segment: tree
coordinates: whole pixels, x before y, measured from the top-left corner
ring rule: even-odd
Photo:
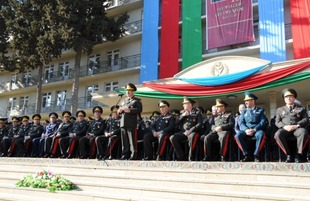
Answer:
[[[39,72],[39,77],[37,86],[36,107],[35,112],[40,114],[41,104],[43,69],[45,65],[49,63],[54,58],[60,57],[64,46],[63,42],[66,35],[62,35],[62,28],[59,23],[57,7],[57,2],[54,0],[7,0],[6,3],[2,5],[0,15],[5,23],[7,37],[10,35],[9,46],[3,46],[4,48],[0,51],[3,53],[2,60],[5,70],[23,72],[27,69],[33,69],[38,68]],[[6,54],[9,47],[11,54]]]
[[[61,11],[59,17],[60,21],[63,25],[63,30],[67,30],[68,36],[66,39],[65,44],[67,48],[72,49],[76,52],[75,59],[75,71],[72,92],[72,101],[71,112],[74,113],[77,111],[78,105],[79,78],[80,76],[80,63],[82,54],[84,53],[88,55],[91,53],[94,46],[105,41],[114,41],[120,38],[126,30],[122,27],[129,17],[126,13],[116,17],[108,17],[106,12],[108,4],[106,0],[57,0],[59,8],[57,10]]]

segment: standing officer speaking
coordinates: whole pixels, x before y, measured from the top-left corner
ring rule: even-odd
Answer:
[[[137,98],[134,96],[134,92],[137,90],[135,85],[131,83],[129,83],[125,86],[126,92],[126,94],[127,98],[122,102],[120,107],[117,112],[121,115],[120,125],[121,129],[122,154],[121,160],[126,160],[130,159],[132,160],[136,159],[137,153],[137,120],[140,115],[142,111],[142,105],[141,100]]]

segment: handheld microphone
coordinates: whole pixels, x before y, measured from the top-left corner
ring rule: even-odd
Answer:
[[[124,94],[123,93],[119,93],[118,96],[122,97]]]

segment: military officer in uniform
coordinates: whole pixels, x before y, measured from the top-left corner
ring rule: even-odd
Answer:
[[[214,150],[214,142],[219,141],[220,143],[220,147],[218,157],[215,153],[216,159],[220,159],[221,161],[225,161],[226,154],[227,152],[229,139],[229,135],[232,134],[234,123],[234,119],[232,113],[226,111],[227,103],[220,99],[216,99],[217,115],[212,118],[211,123],[211,133],[207,134],[204,140],[204,150],[205,156],[204,160],[208,161],[212,159],[212,150]]]
[[[195,101],[186,97],[185,97],[182,104],[183,104],[183,109],[185,109],[180,112],[180,115],[178,119],[176,119],[176,124],[180,125],[180,131],[172,135],[170,138],[171,143],[175,150],[176,154],[176,160],[182,161],[187,160],[186,158],[186,154],[184,148],[184,142],[185,140],[188,144],[189,148],[188,160],[195,160],[195,157],[193,153],[196,147],[197,143],[199,139],[201,127],[203,122],[202,118],[202,114],[198,108],[194,108],[193,105]]]
[[[79,142],[80,158],[83,159],[90,158],[92,159],[96,157],[96,150],[95,141],[96,137],[101,136],[99,135],[104,135],[104,131],[106,127],[106,122],[101,116],[103,112],[103,111],[102,107],[98,106],[94,106],[93,109],[94,118],[91,122],[89,127],[86,133],[86,136],[80,138]]]
[[[32,117],[32,121],[33,121],[28,132],[26,133],[25,134],[24,138],[19,138],[21,139],[16,140],[16,144],[17,148],[22,156],[27,156],[31,155],[31,151],[32,141],[34,138],[40,137],[44,130],[43,126],[40,124],[41,116],[40,114],[34,114]]]
[[[256,106],[256,101],[258,98],[254,94],[249,92],[245,92],[245,97],[244,99],[246,107],[242,112],[240,117],[240,130],[235,136],[236,141],[240,150],[242,150],[244,157],[242,161],[244,162],[253,161],[253,156],[255,162],[260,162],[259,153],[264,146],[265,140],[265,134],[264,130],[266,129],[267,118],[266,118],[264,109]],[[248,138],[253,138],[254,136],[256,140],[254,151],[253,155],[249,153],[249,149],[246,142]]]
[[[169,108],[170,104],[165,100],[161,100],[160,102],[159,100],[158,106],[160,110],[160,114],[150,126],[151,132],[146,133],[143,138],[144,152],[144,160],[153,160],[153,149],[152,142],[157,141],[158,141],[157,154],[157,160],[164,160],[164,152],[168,141],[170,136],[173,134],[174,128],[174,120],[173,115],[169,112]]]
[[[68,136],[61,138],[59,142],[60,147],[60,151],[62,155],[61,158],[66,158],[70,159],[76,156],[76,152],[79,145],[79,140],[80,138],[85,136],[89,126],[89,124],[85,119],[86,115],[85,111],[79,109],[76,113],[77,120],[73,123],[73,126]]]
[[[308,122],[308,116],[305,108],[304,107],[294,103],[297,97],[297,92],[293,89],[287,88],[282,91],[282,97],[284,100],[286,105],[277,109],[276,115],[276,119],[275,124],[279,128],[274,137],[276,141],[279,146],[287,156],[286,162],[294,162],[294,155],[295,151],[290,149],[289,143],[291,143],[288,138],[295,138],[297,142],[297,151],[296,155],[295,162],[299,163],[303,161],[301,157],[303,149],[307,143],[308,139],[308,133],[306,129]]]
[[[17,117],[12,117],[12,125],[9,127],[7,135],[4,135],[2,140],[1,143],[1,148],[2,152],[1,156],[6,156],[8,155],[8,151],[13,139],[13,136],[17,135],[20,127],[19,122],[19,118]]]
[[[120,124],[121,130],[122,153],[121,161],[122,160],[129,160],[127,159],[135,160],[137,156],[137,133],[138,117],[140,117],[142,110],[142,104],[140,99],[135,97],[134,93],[137,89],[135,85],[131,83],[129,83],[125,86],[126,92],[127,99],[126,97],[126,99],[122,101],[120,108],[119,107],[118,112],[121,116]]]
[[[5,125],[5,121],[6,123],[7,119],[6,117],[0,117],[0,142],[2,141],[4,136],[7,136],[8,132],[8,129]],[[4,155],[3,152],[3,151],[0,146],[0,156]]]
[[[117,157],[115,155],[113,158],[113,150],[120,138],[120,117],[117,111],[119,107],[118,105],[115,105],[111,107],[111,114],[109,118],[107,119],[106,124],[106,128],[104,132],[104,135],[99,136],[96,138],[96,142],[98,155],[98,159],[112,159]]]
[[[18,133],[13,136],[13,139],[11,145],[9,149],[9,152],[8,156],[15,156],[13,155],[20,157],[18,156],[22,156],[20,152],[21,151],[16,145],[16,143],[19,139],[24,140],[24,136],[27,135],[30,129],[31,125],[29,123],[29,116],[24,116],[20,119],[22,120],[22,124],[19,128]]]
[[[45,155],[45,141],[48,137],[53,135],[57,132],[59,125],[58,121],[57,123],[58,114],[54,112],[51,112],[49,115],[49,122],[46,126],[43,133],[42,133],[40,137],[34,138],[32,141],[32,155],[42,157]]]
[[[57,131],[52,135],[47,138],[45,142],[46,154],[47,152],[48,157],[54,158],[58,157],[59,153],[60,153],[59,144],[60,139],[61,139],[70,135],[68,134],[70,133],[73,126],[73,123],[70,121],[71,113],[70,111],[66,111],[62,112],[62,117],[63,121],[60,124]]]

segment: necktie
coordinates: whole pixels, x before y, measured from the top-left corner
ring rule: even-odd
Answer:
[[[293,113],[293,106],[291,106],[289,108],[291,113],[292,111]]]

